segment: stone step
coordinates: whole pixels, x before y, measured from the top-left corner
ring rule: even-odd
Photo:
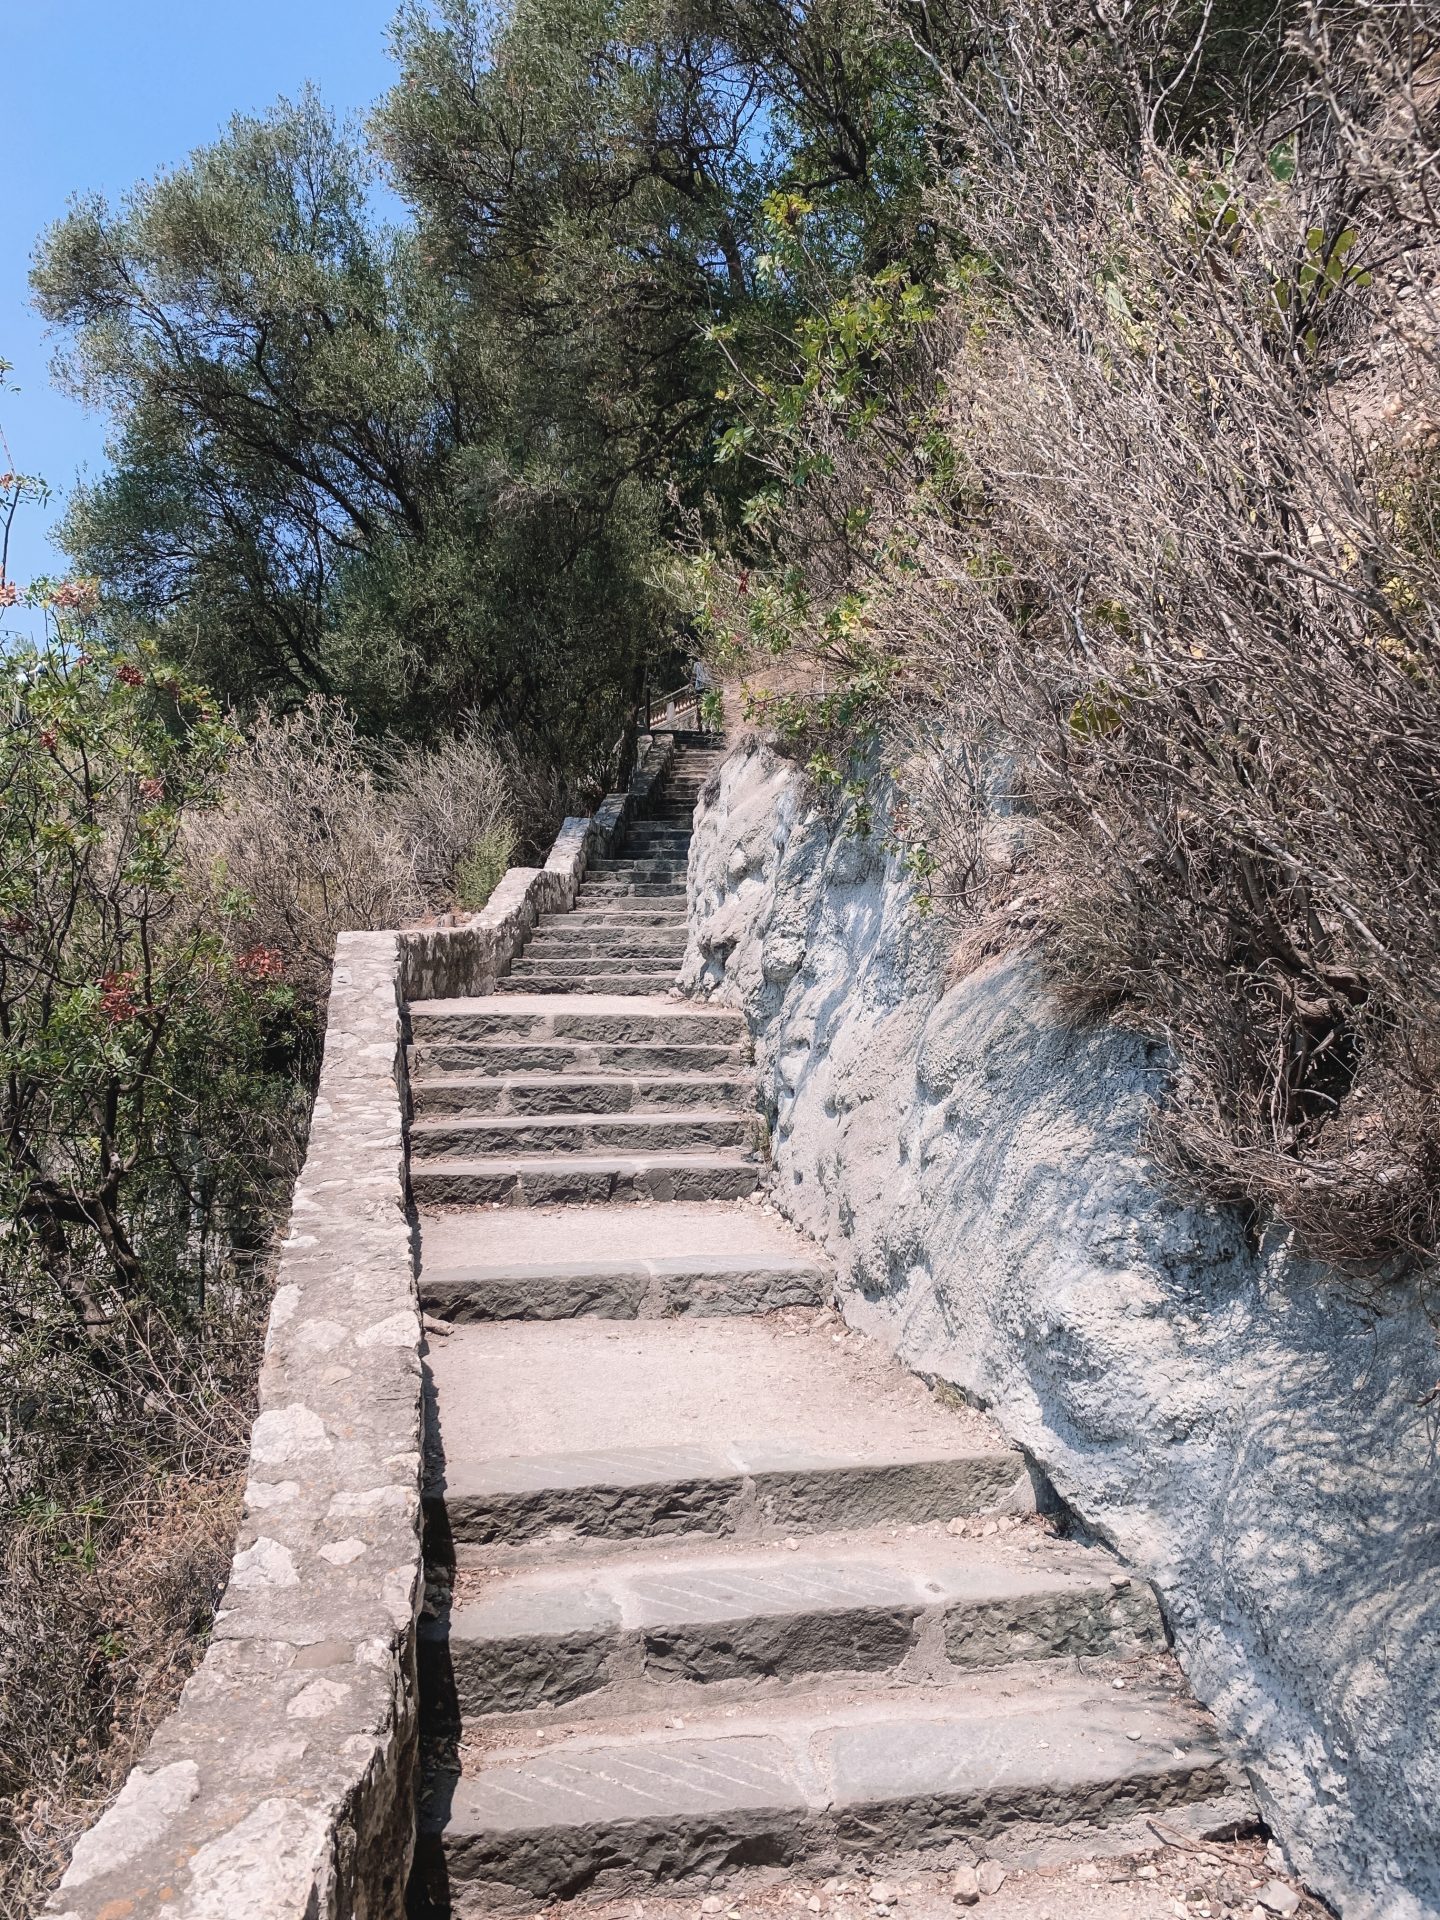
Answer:
[[[629,1156],[614,1154],[594,1155],[522,1154],[419,1160],[410,1168],[411,1193],[417,1204],[506,1203],[519,1206],[646,1201],[739,1199],[756,1190],[764,1170],[759,1163],[732,1149],[711,1153],[659,1153]]]
[[[563,973],[551,975],[527,973],[512,979],[497,981],[497,993],[604,994],[650,996],[675,984],[675,969],[665,971],[627,974],[622,972]]]
[[[697,1113],[674,1111],[655,1114],[628,1112],[570,1112],[539,1115],[489,1114],[420,1118],[410,1128],[412,1152],[423,1162],[439,1158],[465,1160],[514,1154],[618,1154],[629,1158],[644,1154],[666,1155],[734,1148],[750,1156],[765,1150],[764,1122],[755,1113]]]
[[[678,879],[685,877],[688,864],[686,860],[663,856],[647,856],[629,852],[621,855],[594,860],[587,866],[586,879],[598,875],[649,875]]]
[[[1026,1465],[983,1415],[941,1406],[921,1383],[862,1341],[833,1337],[842,1323],[822,1312],[783,1316],[608,1321],[596,1318],[461,1325],[431,1348],[430,1364],[443,1422],[443,1475],[426,1484],[432,1512],[441,1507],[452,1539],[514,1544],[560,1529],[610,1539],[651,1534],[787,1534],[948,1519],[1030,1494]]]
[[[668,934],[659,940],[614,931],[607,936],[581,930],[574,938],[564,939],[552,934],[539,935],[525,948],[523,958],[549,967],[556,963],[584,963],[589,971],[608,963],[646,963],[653,968],[663,967],[672,972],[678,971],[686,950],[682,942]]]
[[[668,986],[673,984],[683,961],[683,950],[673,947],[647,949],[640,952],[610,952],[603,940],[583,943],[534,945],[524,955],[538,974],[545,975],[566,971],[594,974],[609,969],[663,973]],[[513,981],[518,975],[513,973],[507,977]]]
[[[412,1084],[413,1111],[419,1116],[467,1113],[528,1114],[657,1112],[680,1108],[691,1113],[745,1111],[754,1101],[754,1086],[749,1075],[714,1073],[677,1073],[636,1075],[541,1072],[497,1076],[475,1073],[418,1077]]]
[[[594,878],[587,875],[578,899],[591,904],[612,899],[661,900],[667,899],[684,901],[687,896],[683,878],[677,882],[641,879],[633,881],[622,875],[602,874]]]
[[[524,949],[524,957],[532,957],[542,949],[549,954],[565,952],[603,952],[613,957],[637,957],[657,953],[683,955],[686,943],[683,925],[652,927],[642,925],[632,928],[623,922],[607,928],[554,922],[538,930]]]
[[[615,1071],[621,1073],[700,1073],[746,1066],[749,1044],[739,1038],[729,1044],[638,1044],[579,1041],[533,1041],[498,1038],[471,1042],[436,1039],[411,1048],[408,1062],[412,1086],[434,1077],[455,1074],[523,1074]]]
[[[526,974],[541,976],[565,973],[592,972],[609,969],[619,974],[646,972],[663,974],[667,979],[672,978],[678,963],[656,954],[653,948],[639,953],[619,953],[607,950],[604,942],[594,942],[601,950],[595,954],[583,948],[548,947],[538,952],[533,945],[513,963],[511,973],[506,977],[513,980]]]
[[[1047,1659],[1128,1659],[1165,1647],[1164,1626],[1149,1587],[1130,1579],[1107,1552],[1064,1544],[1016,1521],[1017,1532],[991,1540],[876,1533],[808,1540],[791,1552],[771,1545],[648,1548],[568,1565],[524,1564],[476,1575],[460,1569],[448,1617],[431,1623],[427,1653],[432,1674],[450,1676],[431,1696],[449,1694],[465,1717],[532,1711],[604,1692],[586,1711],[646,1708],[645,1692],[660,1686],[796,1680],[832,1673],[887,1673],[913,1684],[951,1682],[974,1670]]]
[[[422,1296],[430,1310],[457,1319],[565,1318],[587,1313],[615,1319],[768,1313],[782,1307],[819,1305],[831,1293],[832,1271],[813,1246],[766,1209],[747,1204],[676,1202],[650,1209],[449,1209],[421,1214]]]
[[[578,905],[562,922],[577,932],[587,931],[595,933],[631,929],[663,932],[685,940],[688,934],[687,913],[645,901],[627,901],[622,899],[605,904]],[[560,923],[553,916],[543,916],[537,930],[543,932]]]
[[[421,1875],[434,1871],[460,1902],[540,1903],[588,1892],[604,1898],[655,1890],[675,1881],[710,1879],[744,1863],[862,1862],[966,1841],[987,1856],[998,1834],[1009,1844],[1047,1842],[1060,1858],[1086,1855],[1091,1837],[1138,1814],[1228,1801],[1233,1782],[1204,1717],[1157,1684],[1116,1692],[1104,1682],[1034,1670],[1000,1691],[964,1684],[870,1696],[819,1692],[763,1708],[687,1716],[683,1733],[643,1722],[564,1728],[543,1741],[512,1732],[502,1750],[466,1752],[453,1791],[430,1795],[422,1822]]]
[[[520,983],[529,982],[532,991],[551,991],[555,982],[565,983],[577,992],[587,992],[587,987],[572,984],[598,975],[615,982],[625,982],[628,991],[640,978],[652,982],[652,992],[664,992],[675,983],[679,965],[647,955],[612,956],[579,954],[528,956],[516,962],[502,984],[512,993]],[[596,990],[614,991],[614,986]]]
[[[515,1259],[487,1266],[426,1271],[419,1290],[423,1307],[434,1315],[455,1322],[519,1319],[553,1320],[589,1316],[619,1320],[700,1315],[752,1315],[792,1307],[815,1307],[827,1297],[831,1275],[823,1262],[798,1256],[699,1254],[646,1258],[581,1259],[526,1263]]]
[[[732,1010],[654,997],[644,1002],[611,1003],[609,995],[595,994],[562,1005],[536,997],[532,1006],[518,996],[507,1001],[495,996],[412,1001],[409,1008],[412,1036],[417,1042],[507,1040],[568,1040],[636,1044],[738,1044],[746,1038],[743,1017]]]

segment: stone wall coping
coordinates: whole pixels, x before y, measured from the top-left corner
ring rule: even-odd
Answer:
[[[507,871],[486,908],[455,928],[342,933],[337,941],[322,1064],[305,1161],[296,1185],[269,1320],[241,1519],[229,1576],[205,1655],[112,1805],[80,1839],[46,1913],[63,1920],[402,1920],[413,1845],[413,1790],[418,1734],[415,1640],[421,1593],[422,1340],[406,1167],[405,1007],[409,999],[485,993],[508,968],[541,913],[569,910],[595,853],[609,851],[670,764],[674,741],[645,735],[627,792],[608,796],[592,817],[565,820],[543,867]]]

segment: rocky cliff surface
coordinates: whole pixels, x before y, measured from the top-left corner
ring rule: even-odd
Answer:
[[[836,1258],[848,1317],[888,1340],[910,1365],[981,1400],[1042,1466],[1079,1519],[1149,1573],[1189,1678],[1251,1770],[1263,1808],[1300,1872],[1350,1920],[1413,1920],[1440,1912],[1440,1514],[1435,1458],[1440,1402],[1427,1399],[1440,1374],[1435,1334],[1413,1294],[1366,1305],[1275,1238],[1255,1252],[1232,1217],[1179,1203],[1145,1158],[1146,1117],[1164,1082],[1164,1056],[1132,1033],[1067,1024],[1022,958],[995,959],[946,988],[946,932],[916,913],[907,883],[878,840],[853,837],[826,821],[790,765],[754,742],[731,754],[703,796],[690,861],[691,923],[684,982],[746,1010],[773,1128],[779,1204]]]

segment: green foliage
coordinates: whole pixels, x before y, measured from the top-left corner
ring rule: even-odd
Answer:
[[[463,911],[476,911],[483,908],[511,863],[515,849],[515,835],[511,829],[497,829],[487,834],[464,855],[457,865],[455,879],[457,905]]]
[[[202,1304],[211,1235],[233,1233],[255,1173],[245,1160],[256,1126],[285,1107],[284,1086],[267,1071],[266,1055],[284,1047],[291,999],[267,952],[232,957],[215,931],[195,922],[184,908],[179,840],[185,810],[209,804],[233,739],[205,694],[149,652],[117,655],[92,642],[83,650],[61,645],[12,653],[4,663],[0,780],[0,1202],[10,1226],[1,1258],[7,1340],[101,1339],[110,1323],[155,1304],[183,1315]]]

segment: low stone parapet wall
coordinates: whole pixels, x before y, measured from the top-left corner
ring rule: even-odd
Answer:
[[[420,1590],[421,1332],[406,1197],[400,934],[350,933],[338,941],[323,1061],[305,1165],[297,1185],[270,1318],[239,1538],[207,1653],[115,1803],[79,1842],[49,1911],[79,1920],[256,1920],[400,1917],[411,1852],[410,1790],[417,1733],[413,1635]]]

